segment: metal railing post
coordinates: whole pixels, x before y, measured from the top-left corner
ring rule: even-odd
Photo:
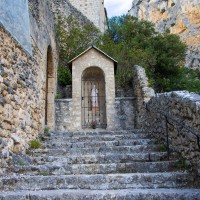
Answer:
[[[169,142],[169,138],[168,125],[168,121],[167,116],[163,116],[165,117],[165,121],[166,135],[166,139],[167,147],[167,151],[168,161],[170,157],[170,153]]]

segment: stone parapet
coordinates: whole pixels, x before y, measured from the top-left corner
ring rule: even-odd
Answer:
[[[134,129],[135,119],[135,105],[134,107],[135,102],[135,98],[133,97],[117,97],[119,98],[115,98],[114,108],[113,112],[112,119],[114,125],[112,129],[117,130],[129,130]],[[56,103],[56,113],[55,111],[56,117],[56,130],[59,131],[70,131],[74,129],[72,125],[74,123],[74,119],[72,109],[73,103],[72,99],[59,99],[55,101]],[[81,112],[80,110],[80,114],[81,116]]]
[[[135,127],[135,99],[137,98],[131,97],[118,97],[116,98],[115,99],[115,116],[114,114],[115,122],[115,129],[121,130],[125,130],[134,129]]]
[[[149,101],[151,98],[155,96],[155,92],[154,91],[149,85],[148,79],[146,75],[145,70],[144,68],[136,65],[135,67],[134,65],[133,82],[133,91],[135,98],[136,96],[135,104],[136,108],[135,117],[135,124],[136,128],[141,128],[143,123],[145,120],[144,115],[145,117],[145,103]]]
[[[200,150],[197,143],[197,139],[191,132],[200,136],[200,96],[194,93],[190,93],[187,91],[177,91],[173,92],[159,94],[153,98],[146,104],[147,108],[147,112],[145,114],[145,122],[142,127],[150,131],[150,135],[156,138],[161,142],[167,142],[166,131],[166,115],[168,123],[167,122],[169,137],[169,143],[171,151],[179,153],[181,157],[190,162],[195,169],[200,169]]]

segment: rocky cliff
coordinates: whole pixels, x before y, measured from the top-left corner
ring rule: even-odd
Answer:
[[[172,33],[179,34],[181,38],[188,46],[186,60],[186,67],[200,68],[200,0],[133,0],[132,7],[129,13],[134,16],[140,19],[143,19],[151,21],[156,24],[156,29],[161,32],[165,31],[168,27]]]

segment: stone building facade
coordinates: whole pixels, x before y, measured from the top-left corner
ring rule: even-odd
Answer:
[[[99,28],[101,32],[104,32],[106,30],[107,16],[106,9],[105,11],[104,4],[104,0],[69,0],[70,3],[76,8],[91,21],[93,22],[95,26]]]
[[[18,153],[23,152],[29,147],[30,141],[37,137],[39,133],[43,131],[45,127],[55,130],[55,98],[57,79],[58,51],[58,45],[56,39],[55,26],[55,16],[60,14],[66,17],[72,15],[76,17],[83,23],[91,23],[91,21],[67,1],[53,0],[44,1],[32,0],[20,0],[17,2],[10,0],[0,2],[1,11],[0,26],[0,164],[2,170],[6,161],[10,156],[12,152]]]
[[[14,25],[19,27],[16,35],[12,35],[12,32],[9,32],[6,24],[0,26],[0,99],[0,156],[1,166],[3,169],[3,161],[9,158],[11,152],[24,152],[29,145],[30,141],[38,136],[38,133],[42,131],[46,125],[53,130],[55,126],[54,109],[54,97],[56,90],[56,84],[58,56],[57,46],[54,28],[54,21],[53,16],[47,5],[44,1],[36,2],[38,1],[29,0],[31,1],[22,1],[22,3],[26,3],[27,13],[29,13],[30,21],[27,25],[30,30],[31,55],[17,38],[23,35],[20,28],[23,24]],[[22,12],[16,12],[16,16],[19,20]],[[10,13],[4,12],[5,16]],[[35,15],[36,12],[39,15]]]
[[[114,73],[117,62],[96,47],[92,46],[69,63],[72,69],[72,89],[71,116],[69,120],[70,124],[68,124],[67,129],[72,130],[80,130],[83,128],[91,128],[91,124],[95,122],[95,126],[102,128],[113,129],[114,127],[114,120],[113,118],[114,114],[115,92],[115,80]]]

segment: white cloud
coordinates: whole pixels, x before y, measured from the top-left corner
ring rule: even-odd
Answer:
[[[118,16],[124,14],[125,14],[131,9],[132,3],[133,0],[105,0],[105,6],[107,10],[108,16],[109,18],[113,16]]]

